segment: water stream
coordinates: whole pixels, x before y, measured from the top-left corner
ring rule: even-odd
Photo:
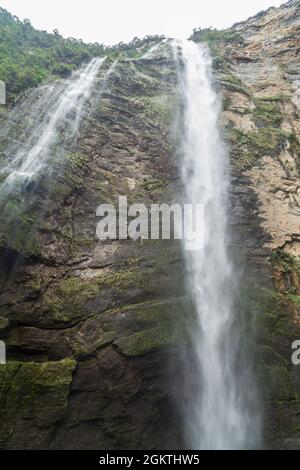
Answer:
[[[15,250],[30,253],[34,250],[34,235],[38,220],[44,218],[57,180],[63,178],[64,169],[67,161],[67,153],[72,151],[83,117],[87,114],[88,104],[99,70],[105,59],[101,58],[94,58],[91,62],[75,72],[67,79],[54,81],[28,92],[27,97],[17,104],[8,115],[0,132],[1,151],[0,160],[0,219],[4,244]]]
[[[228,250],[229,241],[227,223],[229,176],[229,165],[227,153],[219,129],[220,102],[214,89],[211,71],[212,63],[208,50],[205,45],[198,45],[191,41],[178,41],[174,44],[177,60],[181,95],[183,103],[182,181],[185,193],[185,202],[195,205],[204,204],[204,243],[200,234],[195,243],[199,245],[191,249],[188,241],[183,241],[183,247],[187,272],[187,285],[195,307],[196,319],[190,332],[193,351],[194,368],[189,364],[185,364],[186,374],[193,374],[192,382],[196,385],[197,393],[192,394],[185,405],[185,413],[184,420],[187,445],[195,449],[241,449],[255,446],[259,434],[256,419],[249,410],[247,383],[244,372],[239,367],[239,352],[242,345],[234,304],[237,281]]]
[[[73,139],[79,127],[84,111],[84,106],[90,95],[91,90],[100,67],[105,59],[96,57],[90,63],[74,73],[69,79],[52,83],[33,91],[22,105],[14,111],[2,133],[1,137],[10,132],[12,123],[17,123],[22,132],[24,140],[11,141],[5,150],[5,162],[0,171],[2,182],[0,189],[1,194],[13,189],[24,181],[29,182],[48,168],[57,144],[63,135],[64,144]],[[22,124],[18,122],[18,116],[25,120]],[[38,100],[34,97],[39,93]]]

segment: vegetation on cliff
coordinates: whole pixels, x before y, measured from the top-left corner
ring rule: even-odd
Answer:
[[[72,38],[64,39],[56,29],[53,33],[36,30],[26,18],[23,22],[17,17],[12,15],[4,9],[0,7],[0,79],[6,82],[9,101],[13,100],[16,96],[27,88],[36,86],[46,79],[52,77],[63,77],[67,76],[75,69],[83,63],[88,62],[92,57],[104,55],[104,46],[100,44],[86,44],[81,40]]]
[[[98,43],[85,43],[80,39],[62,37],[56,29],[51,33],[35,29],[27,18],[22,22],[18,17],[11,14],[6,10],[0,7],[0,80],[6,81],[8,102],[13,103],[17,96],[28,88],[35,87],[47,79],[54,77],[66,77],[74,70],[83,64],[89,62],[93,57],[114,54],[123,53],[130,57],[139,57],[151,46],[164,39],[164,36],[147,36],[143,39],[135,38],[128,44],[120,43],[112,47],[108,47]]]

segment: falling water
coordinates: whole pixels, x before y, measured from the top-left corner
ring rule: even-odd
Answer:
[[[229,180],[227,154],[218,129],[219,109],[218,97],[212,85],[211,70],[211,60],[206,46],[196,44],[190,41],[176,42],[175,47],[183,101],[183,115],[184,123],[182,179],[185,190],[185,201],[192,204],[204,204],[204,240],[199,236],[197,249],[191,251],[188,242],[184,242],[184,250],[189,288],[196,311],[196,325],[192,327],[191,335],[193,350],[193,359],[196,365],[193,371],[195,375],[192,380],[197,386],[199,392],[190,397],[185,407],[185,422],[187,445],[195,449],[239,449],[255,446],[258,433],[255,419],[249,411],[245,375],[239,369],[239,349],[241,345],[234,310],[234,292],[236,283],[233,268],[227,252],[227,223],[226,216],[228,184]],[[191,375],[192,365],[187,363],[185,367]]]
[[[31,252],[34,241],[34,234],[39,222],[45,216],[50,198],[57,179],[62,178],[68,154],[73,148],[82,119],[86,111],[88,101],[104,58],[95,58],[87,65],[72,74],[68,79],[55,81],[30,91],[27,97],[10,112],[0,132],[0,205],[1,243],[23,253]]]
[[[11,190],[24,181],[29,182],[47,169],[55,151],[56,145],[64,134],[64,141],[73,139],[79,126],[85,104],[90,95],[91,89],[99,69],[104,60],[103,58],[95,58],[88,65],[77,71],[67,80],[61,81],[45,86],[37,91],[42,93],[31,109],[24,117],[26,123],[23,131],[25,142],[11,142],[5,151],[5,162],[0,171],[2,182],[0,189],[1,194]],[[30,101],[34,100],[35,90],[21,107],[30,107]],[[9,133],[14,116],[12,116],[7,127],[2,132],[2,139],[5,132]]]

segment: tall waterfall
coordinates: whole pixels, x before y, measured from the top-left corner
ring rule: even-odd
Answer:
[[[212,85],[211,68],[211,59],[206,46],[196,44],[191,41],[175,42],[175,46],[183,103],[183,150],[182,179],[185,191],[185,203],[204,205],[204,243],[199,239],[199,245],[196,250],[189,251],[189,242],[184,242],[184,251],[187,273],[187,283],[196,311],[196,323],[190,331],[193,352],[194,370],[189,363],[185,364],[186,373],[194,374],[192,380],[199,392],[190,397],[185,405],[185,426],[187,445],[195,449],[241,449],[255,446],[259,431],[254,417],[249,410],[245,378],[241,378],[243,371],[239,370],[239,354],[240,342],[239,329],[234,312],[234,293],[236,282],[233,267],[228,254],[227,215],[228,185],[229,177],[227,155],[218,127],[218,123],[220,108],[217,95]]]
[[[87,65],[73,74],[70,79],[53,83],[34,91],[23,104],[21,108],[14,111],[2,135],[9,134],[11,127],[11,122],[18,121],[18,115],[24,118],[23,129],[23,142],[14,141],[8,145],[5,151],[4,164],[0,170],[0,174],[4,179],[0,187],[0,194],[6,193],[24,181],[29,182],[47,169],[59,142],[63,138],[64,142],[74,138],[80,123],[86,101],[89,97],[91,89],[99,69],[104,60],[103,58],[95,58]],[[36,102],[35,98],[36,92],[40,94]],[[22,111],[26,113],[23,117]]]

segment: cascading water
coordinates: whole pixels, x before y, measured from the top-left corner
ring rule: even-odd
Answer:
[[[25,118],[28,123],[23,131],[26,141],[21,143],[14,142],[8,146],[5,152],[5,162],[0,171],[0,175],[4,178],[0,187],[0,194],[4,194],[24,181],[29,182],[49,166],[49,162],[52,158],[55,147],[63,134],[65,142],[73,138],[79,126],[85,104],[90,95],[91,89],[99,69],[104,60],[103,58],[95,58],[88,65],[74,73],[70,79],[51,84],[38,90],[41,95]],[[36,90],[23,104],[23,108],[30,107],[30,102],[34,97]],[[11,117],[9,124],[1,134],[9,133],[10,129]]]
[[[47,209],[49,198],[58,179],[62,177],[68,154],[72,149],[91,93],[100,68],[106,58],[95,58],[87,65],[72,74],[70,78],[47,84],[29,92],[27,98],[13,109],[0,132],[0,138],[2,153],[0,160],[0,223],[3,228],[2,233],[4,245],[22,252],[32,252],[33,233],[38,221]],[[110,72],[110,68],[104,78],[104,84],[107,76]]]
[[[218,129],[219,107],[218,97],[212,86],[211,69],[211,60],[206,46],[196,44],[191,41],[181,41],[174,44],[177,60],[183,103],[183,154],[182,177],[185,193],[185,202],[195,205],[204,204],[204,243],[199,235],[197,249],[190,250],[189,242],[184,240],[183,244],[187,273],[187,283],[196,311],[196,322],[190,332],[193,351],[193,360],[195,364],[193,381],[199,391],[189,398],[185,406],[184,417],[187,445],[195,449],[240,449],[256,446],[259,432],[259,427],[256,418],[249,409],[246,375],[239,368],[239,358],[240,338],[234,312],[234,293],[236,281],[232,265],[229,258],[227,248],[228,241],[226,220],[228,183],[229,179],[227,154]],[[191,372],[191,364],[185,363],[187,373]]]

